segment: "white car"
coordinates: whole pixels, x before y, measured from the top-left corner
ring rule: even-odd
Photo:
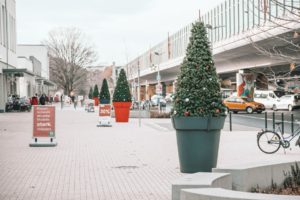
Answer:
[[[153,95],[151,98],[151,103],[153,106],[157,106],[160,101],[160,104],[163,106],[167,105],[166,104],[166,99],[165,101],[164,97],[157,95]]]
[[[265,108],[270,109],[274,107],[274,105],[276,106],[277,101],[278,103],[279,97],[273,92],[275,91],[265,90],[256,90],[254,93],[254,101],[260,103],[264,104]]]
[[[166,95],[165,100],[168,102],[173,102],[174,94],[170,93]]]
[[[300,94],[292,94],[288,95],[285,95],[280,98],[273,106],[273,110],[282,109],[286,109],[290,111],[291,111],[296,107],[300,107]]]

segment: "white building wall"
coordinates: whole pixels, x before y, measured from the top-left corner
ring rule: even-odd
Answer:
[[[24,77],[20,77],[18,80],[18,95],[19,93],[20,97],[24,97],[24,96],[29,98],[33,96],[36,90],[35,89],[36,86],[35,83],[34,77],[31,76],[27,74],[24,74]]]
[[[33,56],[39,60],[42,64],[42,72],[41,74],[43,78],[49,79],[49,61],[48,50],[46,46],[44,45],[26,45],[18,44],[17,47],[17,55],[19,56],[23,56],[29,59],[30,56]]]
[[[7,60],[9,65],[16,67],[17,63],[16,50],[16,17],[15,0],[7,0],[7,21],[6,18],[5,0],[0,0],[0,62],[4,63],[6,66]],[[8,27],[8,31],[6,31],[7,29]]]
[[[17,64],[18,62],[17,68],[24,68],[31,72],[33,72],[33,64],[31,60],[25,57],[18,57],[17,60]]]
[[[5,103],[7,100],[7,95],[11,92],[9,88],[10,87],[9,78],[8,76],[3,74],[3,69],[10,68],[14,68],[17,66],[16,47],[16,40],[17,42],[16,35],[16,4],[15,0],[0,0],[0,112],[3,112],[5,109]]]

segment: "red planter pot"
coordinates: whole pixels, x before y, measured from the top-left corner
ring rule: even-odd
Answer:
[[[95,102],[95,106],[98,106],[99,105],[99,101],[98,97],[93,97],[93,99]]]
[[[115,116],[116,122],[128,122],[130,109],[131,105],[131,102],[113,102],[113,104],[115,112]]]

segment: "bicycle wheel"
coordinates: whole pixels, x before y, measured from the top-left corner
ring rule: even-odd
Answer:
[[[281,143],[281,137],[275,132],[269,131],[265,131],[261,133],[258,136],[257,140],[257,144],[260,150],[265,153],[270,154],[277,152],[279,150]]]

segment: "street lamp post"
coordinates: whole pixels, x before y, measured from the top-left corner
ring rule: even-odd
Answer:
[[[138,109],[139,123],[139,127],[141,127],[141,112],[140,108],[141,106],[140,91],[140,67],[138,63]]]
[[[160,96],[162,92],[161,89],[162,89],[161,86],[160,82],[161,78],[160,74],[160,70],[159,66],[161,61],[161,57],[162,53],[156,52],[153,53],[157,56],[159,56],[159,61],[157,67],[157,77],[156,75],[157,85],[156,91],[158,98],[157,97],[158,105],[158,112],[160,113],[161,108],[160,105]]]

